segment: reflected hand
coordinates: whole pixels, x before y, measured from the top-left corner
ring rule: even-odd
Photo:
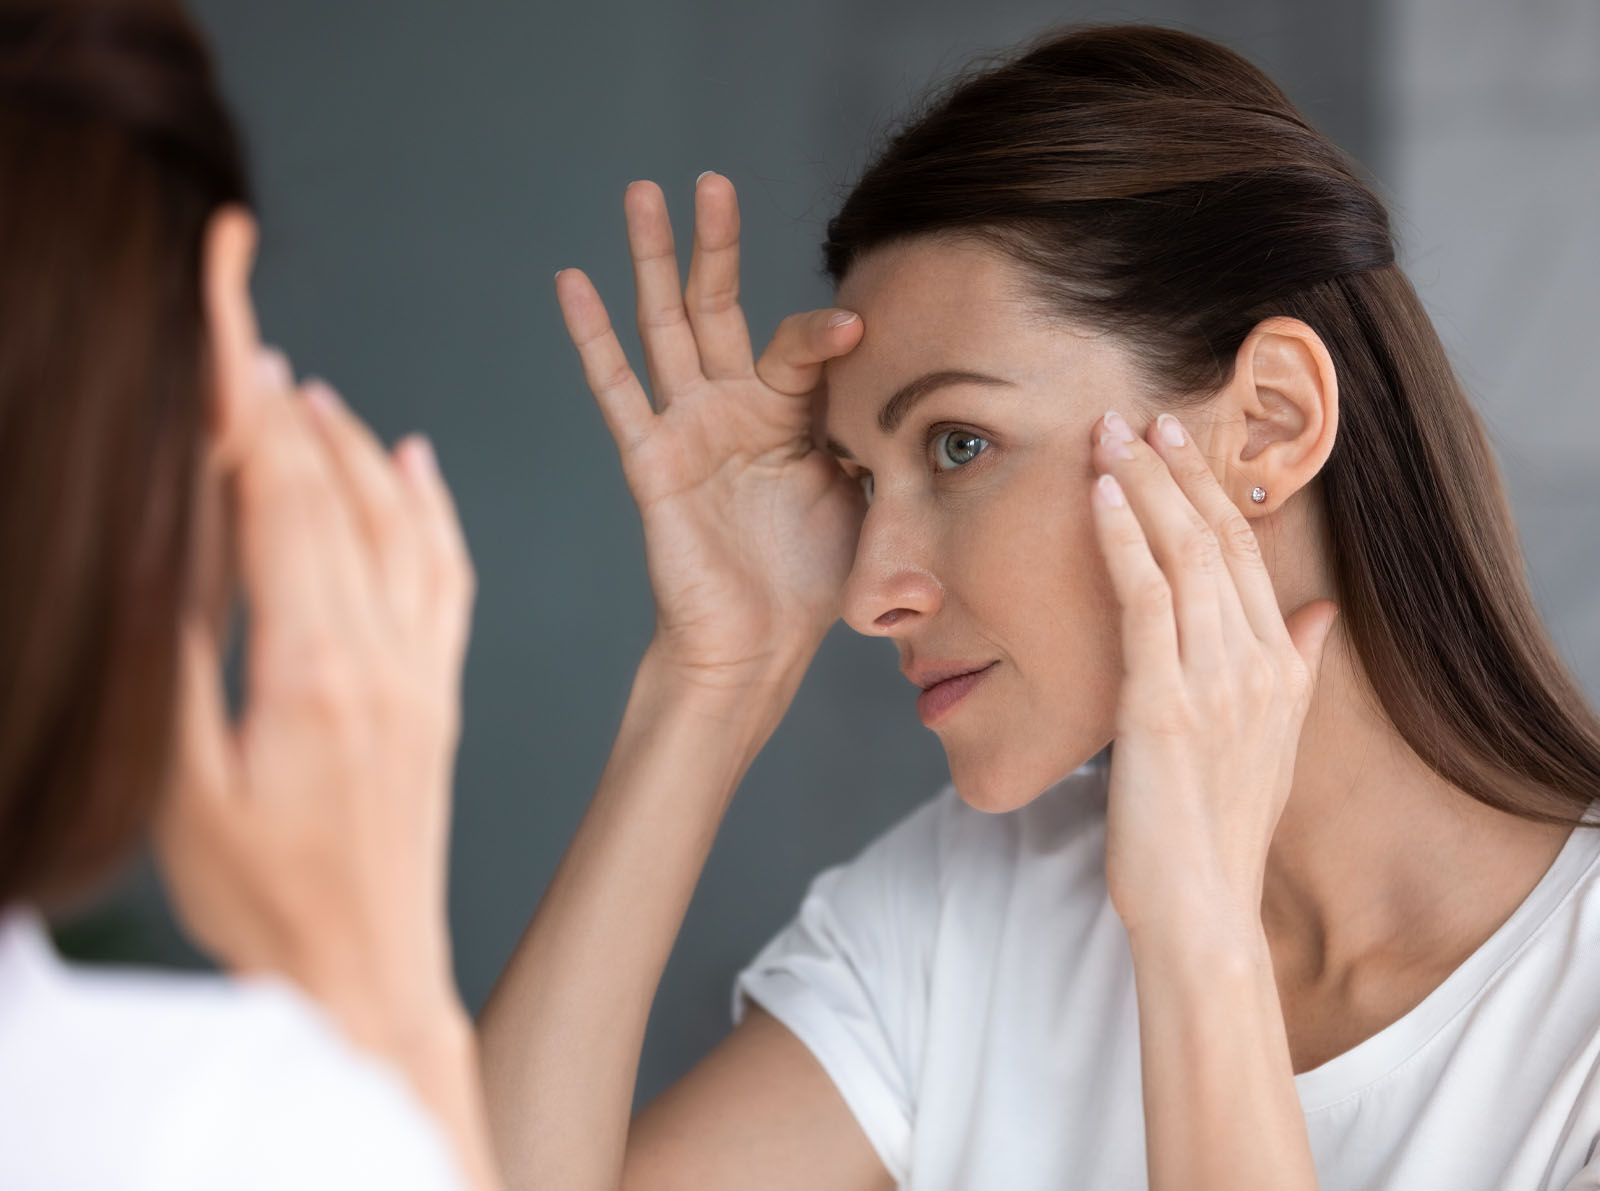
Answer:
[[[403,441],[391,455],[321,381],[295,388],[286,361],[268,355],[265,381],[255,393],[252,429],[232,476],[238,572],[249,614],[245,706],[232,723],[222,687],[218,641],[205,611],[191,607],[184,627],[176,776],[155,826],[163,873],[178,914],[194,940],[233,972],[285,975],[323,1003],[359,1043],[392,1053],[441,1020],[460,1018],[445,918],[445,878],[451,780],[458,730],[460,681],[474,582],[452,501],[425,441]]]
[[[656,648],[688,676],[721,686],[766,682],[800,656],[808,661],[838,613],[865,506],[860,490],[813,440],[813,412],[825,361],[851,351],[863,333],[859,315],[824,309],[784,320],[760,360],[755,360],[739,299],[739,218],[734,188],[726,178],[708,172],[697,182],[695,238],[687,288],[681,292],[672,234],[663,195],[653,182],[636,182],[626,191],[625,208],[636,283],[638,318],[655,409],[625,355],[589,277],[572,268],[557,276],[557,296],[590,387],[619,450],[626,483],[640,510],[657,617]]]

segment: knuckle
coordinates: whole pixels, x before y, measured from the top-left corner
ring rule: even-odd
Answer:
[[[369,493],[367,515],[371,528],[371,532],[381,550],[387,552],[402,548],[406,543],[409,517],[402,507],[396,494],[382,489]]]
[[[1143,527],[1131,521],[1124,521],[1110,528],[1111,543],[1121,551],[1132,551],[1142,547],[1147,542]]]
[[[669,305],[647,307],[640,311],[639,320],[642,329],[655,330],[664,330],[678,328],[686,323],[686,309],[680,301]]]
[[[1314,692],[1314,687],[1310,666],[1296,648],[1291,643],[1287,647],[1287,656],[1282,664],[1283,680],[1299,699],[1308,705]]]
[[[280,685],[285,686],[298,701],[322,716],[338,721],[354,714],[361,701],[361,685],[344,649],[328,635],[305,637],[283,661],[278,677]]]
[[[708,316],[718,316],[729,313],[738,306],[739,286],[735,282],[716,285],[698,290],[693,297],[693,305],[697,314]]]
[[[775,330],[773,337],[774,344],[788,343],[805,337],[811,316],[804,314],[790,314],[782,319]]]
[[[1132,594],[1131,604],[1134,610],[1146,615],[1160,615],[1170,613],[1173,606],[1173,593],[1170,585],[1163,576],[1157,575],[1138,582]]]
[[[574,336],[574,343],[580,353],[588,352],[594,349],[597,344],[603,344],[615,335],[613,324],[603,311],[592,330]]]
[[[1180,546],[1179,561],[1181,566],[1199,575],[1210,575],[1216,573],[1222,564],[1219,546],[1216,539],[1209,531],[1192,533]]]
[[[1260,544],[1254,531],[1247,520],[1241,516],[1234,514],[1225,519],[1217,535],[1223,548],[1233,557],[1247,561],[1255,561],[1261,558]]]
[[[1257,655],[1243,667],[1239,682],[1245,694],[1254,702],[1264,702],[1273,698],[1278,691],[1279,681],[1277,667],[1267,658]]]
[[[629,386],[634,382],[635,376],[631,367],[622,362],[610,368],[599,370],[595,373],[594,387],[597,392],[610,393]]]

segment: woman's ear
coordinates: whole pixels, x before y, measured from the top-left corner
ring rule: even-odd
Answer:
[[[1270,513],[1315,478],[1331,453],[1338,421],[1338,385],[1335,365],[1321,337],[1304,321],[1276,315],[1256,324],[1238,350],[1233,380],[1226,387],[1230,402],[1242,416],[1242,436],[1230,445],[1230,463],[1247,495],[1256,485],[1266,490],[1267,498],[1263,504],[1245,500],[1242,508]]]
[[[258,240],[258,226],[252,213],[240,204],[227,204],[217,209],[207,221],[202,244],[202,292],[211,371],[207,423],[210,436],[210,453],[227,470],[236,459],[253,421],[261,351],[259,330],[249,286]]]

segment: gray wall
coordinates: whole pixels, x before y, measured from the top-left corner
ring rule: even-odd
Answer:
[[[1600,317],[1600,16],[1596,0],[1526,0],[1513,6],[1490,0],[1395,0],[1382,13],[1382,41],[1392,48],[1394,67],[1384,73],[1383,100],[1404,261],[1486,423],[1502,462],[1529,565],[1531,585],[1559,644],[1590,692],[1600,691],[1600,547],[1595,530],[1600,508],[1600,397],[1594,356]]]
[[[816,267],[822,226],[872,140],[925,85],[969,58],[1066,19],[1158,19],[1219,36],[1267,66],[1324,129],[1392,181],[1393,15],[1368,0],[1334,6],[1247,0],[1174,0],[1121,9],[1002,0],[986,5],[930,0],[798,5],[610,0],[585,5],[343,0],[196,0],[254,152],[265,232],[256,288],[265,334],[288,349],[301,371],[323,373],[388,437],[420,426],[432,434],[457,497],[479,570],[481,591],[466,680],[451,888],[458,972],[469,1005],[481,1003],[547,881],[600,771],[652,618],[637,521],[611,446],[561,329],[549,278],[571,263],[590,270],[622,324],[631,322],[631,290],[619,200],[636,176],[658,179],[683,217],[696,173],[714,167],[735,179],[744,207],[747,314],[760,340],[784,313],[828,301]],[[853,852],[945,780],[943,752],[919,723],[887,642],[866,642],[839,626],[824,647],[789,717],[754,767],[719,839],[658,1000],[640,1080],[641,1096],[656,1092],[725,1032],[732,973],[791,914],[811,874]],[[82,950],[189,963],[146,872],[136,875],[113,912],[79,931]]]

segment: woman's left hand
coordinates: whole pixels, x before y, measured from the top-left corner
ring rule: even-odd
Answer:
[[[1300,731],[1310,705],[1325,642],[1339,610],[1329,599],[1314,600],[1284,619],[1253,529],[1177,419],[1163,414],[1140,440],[1119,416],[1108,414],[1095,424],[1095,528],[1120,606],[1124,670],[1117,708],[1108,797],[1107,880],[1113,905],[1129,931],[1193,929],[1204,924],[1259,926],[1267,851],[1291,789]],[[1181,431],[1176,444],[1162,434],[1173,427]]]

